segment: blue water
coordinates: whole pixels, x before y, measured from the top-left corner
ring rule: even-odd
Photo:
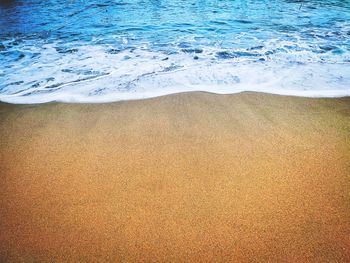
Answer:
[[[206,91],[218,93],[235,93],[243,91],[258,91],[289,95],[319,97],[350,96],[350,0],[334,0],[330,1],[314,0],[177,0],[69,0],[65,1],[51,0],[7,0],[0,3],[0,100],[15,103],[32,103],[54,101],[79,102],[97,102],[144,98],[186,91]]]

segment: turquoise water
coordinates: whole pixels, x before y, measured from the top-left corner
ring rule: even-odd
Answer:
[[[350,0],[323,1],[319,0],[259,0],[224,0],[220,1],[198,0],[151,0],[147,1],[125,0],[89,1],[77,0],[63,1],[47,0],[11,1],[0,4],[0,100],[15,103],[30,103],[54,101],[79,102],[98,102],[145,98],[185,91],[206,91],[218,93],[235,93],[243,91],[258,91],[289,95],[319,97],[350,96]]]

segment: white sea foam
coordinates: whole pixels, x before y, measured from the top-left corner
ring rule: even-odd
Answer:
[[[205,48],[197,52],[191,50],[171,53],[141,49],[114,51],[109,46],[83,45],[73,52],[59,53],[53,44],[45,44],[39,49],[37,45],[26,47],[26,52],[30,54],[40,53],[37,57],[24,58],[22,62],[14,64],[9,70],[3,69],[3,82],[0,97],[1,101],[13,103],[41,103],[53,101],[70,102],[107,102],[148,98],[181,92],[200,91],[211,92],[221,94],[228,94],[251,91],[295,96],[316,97],[335,97],[350,96],[350,55],[344,51],[340,57],[330,53],[315,53],[300,45],[301,50],[284,48],[294,43],[271,41],[245,55],[246,50],[237,50],[233,52],[216,48]],[[243,53],[236,57],[239,52]]]

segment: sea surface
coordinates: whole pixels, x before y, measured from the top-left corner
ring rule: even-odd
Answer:
[[[13,103],[37,103],[53,101],[76,102],[102,102],[145,98],[180,92],[195,91],[205,91],[224,94],[251,91],[310,97],[337,97],[350,95],[350,0],[172,0],[16,0],[5,0],[0,2],[0,100]]]

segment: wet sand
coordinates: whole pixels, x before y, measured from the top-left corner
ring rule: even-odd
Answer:
[[[16,105],[0,104],[0,262],[73,262],[77,261],[179,262],[350,262],[350,98],[332,99],[312,99],[249,93],[230,95],[217,95],[205,93],[184,93],[146,100],[101,104],[70,104]]]

